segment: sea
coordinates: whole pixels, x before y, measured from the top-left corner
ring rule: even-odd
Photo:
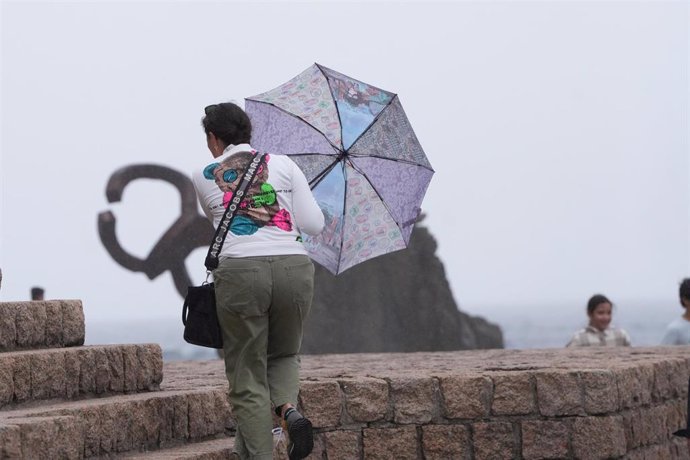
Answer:
[[[563,348],[576,331],[586,326],[587,318],[584,306],[563,305],[543,306],[524,305],[520,306],[494,306],[462,311],[474,316],[481,316],[500,327],[503,334],[504,346],[508,349]],[[164,361],[197,360],[218,359],[218,353],[214,350],[188,344],[182,338],[183,328],[180,318],[176,316],[167,318],[148,318],[144,320],[87,320],[85,344],[159,343],[162,349]],[[684,312],[676,300],[659,301],[619,303],[614,306],[612,325],[625,329],[631,337],[633,346],[652,346],[660,344],[666,325]],[[319,331],[307,331],[314,334]]]

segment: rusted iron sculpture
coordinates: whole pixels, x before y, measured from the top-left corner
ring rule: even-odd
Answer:
[[[138,179],[157,179],[170,183],[178,190],[181,200],[180,216],[156,243],[146,258],[142,259],[132,255],[123,248],[116,236],[116,218],[110,210],[98,214],[98,229],[101,240],[108,252],[116,262],[128,270],[145,273],[149,279],[153,280],[167,270],[171,272],[175,286],[180,296],[184,298],[188,288],[192,283],[185,265],[185,260],[192,251],[199,247],[207,247],[213,236],[213,227],[207,219],[198,212],[196,195],[191,180],[183,174],[166,166],[151,164],[140,164],[123,167],[112,174],[106,186],[106,196],[109,203],[119,202],[127,185]]]

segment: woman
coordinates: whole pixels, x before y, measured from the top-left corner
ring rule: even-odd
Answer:
[[[589,319],[589,323],[587,327],[575,333],[573,337],[567,345],[567,347],[588,346],[630,346],[631,344],[629,336],[624,330],[610,326],[612,315],[612,304],[608,298],[600,294],[596,294],[589,299],[587,306],[587,312]]]
[[[312,194],[304,175],[288,156],[264,154],[263,162],[242,199],[219,256],[219,267],[213,272],[217,305],[217,312],[223,335],[226,374],[230,385],[230,399],[237,422],[235,453],[241,460],[272,460],[273,442],[272,406],[289,435],[288,454],[291,460],[305,458],[313,448],[312,423],[296,410],[299,385],[299,350],[301,345],[303,325],[312,305],[314,267],[302,242],[302,232],[312,235],[320,233],[324,224],[324,217]],[[245,112],[233,103],[222,103],[207,107],[202,121],[208,147],[214,159],[193,174],[193,181],[200,204],[209,219],[217,227],[241,180],[250,161],[256,153],[249,144],[251,135],[251,123]]]

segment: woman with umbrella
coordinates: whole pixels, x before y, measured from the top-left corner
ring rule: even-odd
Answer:
[[[312,304],[314,267],[302,242],[301,232],[316,236],[324,227],[324,217],[312,194],[304,175],[288,156],[266,154],[253,181],[242,199],[219,256],[220,264],[213,273],[214,277],[218,319],[223,333],[224,353],[227,377],[230,384],[230,399],[238,424],[234,450],[241,459],[271,460],[273,448],[271,404],[289,434],[288,453],[290,459],[302,459],[313,449],[312,424],[296,410],[299,382],[299,364],[298,353],[301,345],[303,325]],[[249,144],[251,136],[251,123],[244,111],[232,102],[207,106],[202,123],[213,159],[193,174],[193,181],[199,201],[208,218],[217,227],[250,161],[256,153]]]

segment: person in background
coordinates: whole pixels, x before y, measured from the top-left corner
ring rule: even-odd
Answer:
[[[45,291],[43,288],[39,287],[32,287],[31,290],[31,300],[34,301],[40,301],[44,300],[44,295]]]
[[[589,299],[587,306],[587,312],[589,319],[589,323],[587,327],[575,333],[571,340],[566,346],[569,347],[592,346],[631,346],[630,336],[623,329],[611,327],[612,311],[613,305],[608,298],[600,294],[596,294]]]
[[[690,344],[690,278],[685,278],[681,283],[679,289],[679,300],[684,312],[682,316],[672,321],[667,327],[661,343],[663,345],[686,345]]]
[[[324,225],[324,216],[312,194],[304,174],[288,156],[264,153],[264,160],[241,202],[219,255],[220,263],[213,273],[217,303],[217,313],[223,336],[226,373],[230,386],[230,400],[237,423],[234,452],[240,459],[269,460],[273,458],[272,406],[288,433],[288,455],[290,460],[301,459],[309,455],[313,447],[312,423],[296,410],[299,387],[299,356],[304,324],[311,307],[314,284],[314,268],[302,241],[302,233],[313,235],[320,233]],[[233,103],[221,103],[206,107],[202,123],[206,136],[207,146],[213,158],[193,174],[192,178],[201,207],[214,226],[218,226],[250,161],[256,153],[249,144],[251,136],[251,123],[245,112]]]

